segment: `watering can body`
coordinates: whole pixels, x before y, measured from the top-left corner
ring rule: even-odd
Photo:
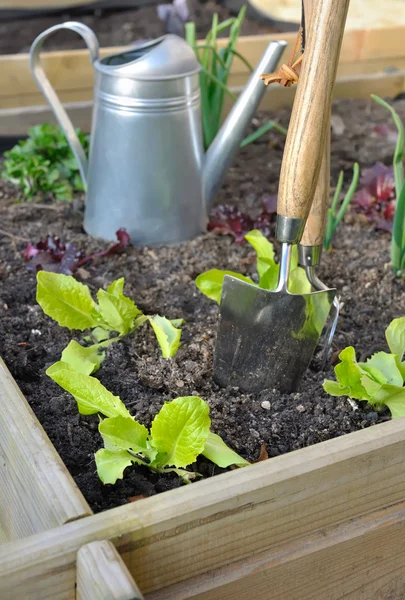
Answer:
[[[206,155],[204,155],[201,121],[199,72],[200,66],[191,47],[181,38],[170,34],[156,40],[104,58],[99,58],[97,39],[89,28],[79,23],[71,22],[51,28],[38,36],[31,47],[31,70],[67,137],[78,162],[86,193],[84,228],[91,236],[113,241],[117,229],[125,227],[135,245],[164,245],[175,244],[197,236],[205,230],[210,203],[222,180],[224,174],[238,148],[245,129],[263,94],[263,83],[244,108],[239,98],[233,119],[227,121]],[[88,46],[95,73],[94,105],[88,162],[73,125],[45,75],[40,62],[40,51],[43,43],[50,34],[60,28],[69,28],[80,34]],[[271,54],[273,64],[278,62],[285,44],[275,42]],[[255,80],[251,92],[259,88]],[[260,72],[267,70],[262,64]]]

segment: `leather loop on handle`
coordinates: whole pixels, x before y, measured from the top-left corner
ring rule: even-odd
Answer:
[[[312,0],[309,27],[307,28],[305,50],[285,147],[281,171],[278,198],[278,214],[284,217],[299,219],[307,219],[319,176],[326,135],[326,124],[330,114],[333,86],[335,82],[337,67],[349,3],[349,0]]]
[[[31,47],[30,54],[30,68],[36,82],[51,108],[68,141],[78,163],[81,176],[85,187],[87,187],[87,158],[71,121],[52,86],[47,78],[42,66],[40,58],[40,53],[43,45],[46,39],[55,32],[62,29],[68,29],[76,32],[83,38],[89,50],[92,65],[98,59],[99,53],[99,46],[98,41],[93,31],[88,27],[78,22],[66,22],[66,23],[54,26],[41,33],[34,41]]]
[[[322,161],[318,181],[310,211],[300,243],[303,246],[322,246],[325,234],[330,192],[330,126],[328,121],[328,130],[326,136]]]

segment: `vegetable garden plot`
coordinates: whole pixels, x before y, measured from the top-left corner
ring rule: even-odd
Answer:
[[[404,430],[401,418],[390,421],[389,410],[363,402],[353,406],[343,396],[329,396],[321,389],[324,378],[333,379],[332,366],[337,363],[336,353],[349,345],[356,347],[360,370],[374,352],[385,350],[384,329],[405,310],[402,280],[394,280],[390,267],[390,238],[355,210],[348,212],[346,225],[342,221],[332,241],[333,253],[326,255],[320,274],[324,281],[338,286],[345,300],[330,367],[322,373],[317,355],[299,393],[284,396],[269,389],[257,396],[238,393],[235,389],[220,390],[211,382],[212,352],[217,316],[217,305],[199,292],[194,280],[204,271],[229,269],[257,282],[258,262],[271,257],[256,256],[248,245],[215,231],[177,248],[122,248],[110,255],[104,243],[83,237],[80,194],[69,204],[45,202],[14,204],[13,189],[4,185],[4,228],[1,310],[8,320],[2,320],[3,356],[94,510],[102,512],[57,527],[5,545],[0,551],[1,594],[24,598],[74,598],[78,550],[97,540],[113,542],[145,596],[152,598],[213,598],[247,597],[267,598],[270,586],[276,599],[329,597],[338,588],[349,598],[389,595],[402,598],[404,557],[397,548],[403,532],[404,475],[402,461]],[[157,472],[150,468],[160,452],[152,423],[162,409],[189,395],[209,403],[211,431],[221,436],[231,450],[254,464],[213,477],[219,470],[205,453],[189,471],[206,479],[183,487],[179,474]],[[21,256],[27,244],[49,256],[49,248],[40,248],[38,242],[51,234],[70,244],[90,260],[74,269],[75,279],[89,288],[87,317],[94,319],[83,336],[94,336],[95,329],[112,327],[111,306],[120,304],[119,339],[102,347],[107,338],[89,340],[54,323],[35,302],[35,266]],[[113,451],[118,437],[104,427],[95,415],[78,415],[76,401],[46,376],[45,371],[57,379],[61,362],[69,364],[73,354],[63,349],[96,346],[79,362],[108,392],[113,405],[130,410],[141,430],[147,464],[124,467],[122,482],[104,485],[97,478],[93,455],[107,442],[106,451]],[[222,192],[222,201],[236,200],[237,208],[225,214],[223,234],[244,225],[245,215],[271,238],[275,228],[268,196],[275,191],[283,141],[279,130],[243,150]],[[333,106],[344,125],[334,131],[333,185],[341,168],[351,175],[353,162],[372,169],[377,160],[392,161],[392,131],[375,130],[388,119],[385,111],[377,106],[345,102]],[[168,333],[163,338],[167,359],[149,318],[155,315],[165,318],[175,330],[181,329],[180,346],[173,357]],[[398,372],[402,373],[400,341],[387,337]],[[131,329],[140,316],[145,316],[144,326]],[[40,272],[38,280],[50,281],[49,273]],[[9,471],[16,467],[8,454],[6,463]],[[11,479],[11,498],[19,478]],[[262,205],[267,205],[265,222],[261,219]],[[17,499],[26,493],[25,487],[17,489]],[[372,116],[364,123],[365,106]],[[287,114],[277,116],[285,127]],[[377,564],[370,578],[369,563]],[[129,310],[123,320],[122,304]],[[180,489],[159,494],[172,486]],[[401,101],[394,104],[401,114]],[[208,423],[204,412],[204,434]],[[257,233],[249,239],[262,240]]]

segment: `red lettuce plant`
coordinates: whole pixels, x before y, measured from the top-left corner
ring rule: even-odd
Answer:
[[[245,243],[245,235],[253,229],[259,230],[265,237],[269,237],[271,228],[277,208],[277,195],[264,195],[262,198],[262,210],[258,217],[254,219],[246,213],[241,213],[237,206],[229,204],[217,206],[211,213],[209,222],[207,228],[215,234],[220,235],[232,235],[236,244],[241,244]]]
[[[392,231],[393,222],[396,204],[395,181],[392,167],[388,167],[381,163],[376,163],[372,168],[366,169],[363,172],[360,180],[361,188],[355,195],[353,204],[355,212],[365,215],[368,221],[375,224],[377,228],[388,231]]]
[[[28,243],[23,254],[28,270],[37,271],[41,270],[68,275],[72,275],[77,269],[93,259],[111,255],[128,246],[130,242],[130,237],[126,230],[122,228],[116,231],[117,242],[105,250],[94,254],[86,255],[81,251],[72,243],[65,243],[56,236],[52,235],[48,235],[46,239],[41,240],[36,245]]]

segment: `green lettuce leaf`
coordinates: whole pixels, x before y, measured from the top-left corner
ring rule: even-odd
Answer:
[[[118,479],[122,479],[124,475],[124,470],[134,462],[139,462],[126,451],[124,450],[111,450],[106,448],[98,450],[95,454],[95,459],[98,475],[101,481],[105,484],[115,484]]]
[[[257,260],[256,267],[260,279],[269,269],[276,267],[274,249],[273,244],[258,230],[252,230],[247,235],[246,233],[245,238],[257,253]]]
[[[207,403],[198,396],[178,397],[170,402],[166,402],[153,421],[151,429],[151,435],[154,446],[159,453],[158,458],[159,466],[185,467],[194,462],[199,454],[203,452],[209,432],[210,426],[209,408]]]
[[[403,385],[403,380],[401,372],[398,366],[398,357],[393,354],[389,354],[385,352],[379,352],[374,354],[371,358],[367,360],[364,366],[360,363],[363,368],[371,367],[375,370],[371,373],[375,379],[382,383],[386,383],[401,386]],[[382,379],[380,374],[384,377]]]
[[[134,453],[141,453],[147,456],[148,450],[148,429],[136,421],[130,416],[117,415],[116,417],[108,418],[100,422],[99,427],[99,431],[102,437],[106,447],[111,448],[112,445],[125,450],[131,449]]]
[[[309,294],[311,291],[311,285],[309,282],[304,269],[300,267],[295,267],[297,268],[291,270],[289,280],[289,291],[293,294]]]
[[[261,275],[259,283],[259,287],[266,290],[275,290],[277,286],[279,278],[279,264],[275,264],[269,266],[267,270]],[[262,259],[262,264],[266,263],[264,259]]]
[[[349,346],[342,351],[339,355],[341,362],[334,369],[341,393],[337,393],[339,389],[334,385],[329,385],[336,383],[326,380],[323,385],[324,390],[332,395],[347,395],[352,398],[360,400],[369,400],[370,397],[362,383],[362,377],[367,376],[367,372],[360,367],[356,360],[355,351],[353,347]]]
[[[53,364],[46,370],[46,374],[53,379],[53,374],[61,370],[76,372],[78,372],[77,371],[74,366],[68,363],[61,361],[57,361],[57,362]]]
[[[110,336],[110,331],[106,330],[99,326],[92,330],[91,334],[90,336],[86,336],[82,339],[87,342],[89,343],[94,342],[94,341],[98,343],[103,342],[108,340]]]
[[[212,432],[209,432],[202,454],[207,458],[220,467],[225,468],[232,465],[235,465],[240,467],[249,465],[250,463],[227,446],[220,436]]]
[[[130,332],[134,325],[134,320],[141,312],[132,300],[122,295],[117,296],[100,289],[97,294],[99,312],[106,323],[111,329],[125,335]]]
[[[403,317],[394,319],[390,324],[386,330],[385,333],[388,345],[392,353],[398,356],[400,362],[402,361],[405,351],[405,316]]]
[[[90,375],[96,372],[99,368],[105,357],[105,349],[102,344],[96,344],[86,347],[81,346],[77,341],[72,340],[63,351],[61,357],[61,361],[69,364],[78,372]]]
[[[335,396],[341,396],[345,395],[360,400],[367,401],[379,411],[386,405],[391,412],[393,418],[405,415],[405,390],[398,356],[382,352],[376,353],[364,363],[356,363],[354,347],[346,347],[339,356],[341,363],[335,367],[337,382],[326,380],[323,385],[325,392]]]
[[[198,276],[195,281],[197,288],[205,295],[212,300],[220,304],[223,283],[225,275],[229,275],[245,282],[255,285],[251,278],[231,271],[224,270],[212,269]]]
[[[397,418],[405,416],[405,389],[403,386],[399,386],[388,384],[383,384],[379,389],[372,397],[371,403],[379,408],[383,407],[384,405],[388,407],[393,418]]]
[[[44,312],[46,314],[52,318],[61,326],[71,329],[83,330],[96,327],[98,324],[96,307],[89,290],[87,286],[75,280],[73,277],[44,271],[40,271],[37,275],[37,286],[36,299]]]
[[[179,328],[183,323],[184,325],[185,320],[182,318],[178,318],[180,319],[171,319],[170,321],[172,325],[176,328]]]
[[[377,403],[374,399],[376,395],[380,390],[383,384],[376,379],[371,378],[367,375],[363,375],[361,378],[361,383],[369,397],[368,402],[373,405]]]
[[[54,365],[46,373],[61,387],[73,395],[78,405],[79,413],[86,415],[100,413],[107,417],[114,417],[118,415],[128,416],[129,414],[119,397],[115,396],[110,392],[95,378],[79,372],[66,369],[62,369],[56,370]]]
[[[158,315],[153,316],[148,316],[148,319],[153,329],[161,350],[163,358],[169,358],[175,356],[179,348],[182,332],[181,330],[174,327],[172,323],[167,319]]]
[[[350,389],[344,385],[340,385],[339,383],[332,380],[325,380],[323,383],[323,387],[324,391],[333,396],[341,396],[350,395]]]
[[[276,289],[278,283],[280,266],[275,261],[275,257],[273,244],[258,230],[253,230],[245,235],[245,239],[250,243],[257,253],[257,271],[259,275],[259,286],[263,289],[272,290]],[[292,247],[289,283],[289,291],[294,294],[302,294],[311,292],[311,286],[306,275],[305,270],[298,266],[298,251],[296,246]]]
[[[123,293],[125,281],[125,277],[121,277],[108,286],[107,291],[110,294],[118,298],[124,295]]]

